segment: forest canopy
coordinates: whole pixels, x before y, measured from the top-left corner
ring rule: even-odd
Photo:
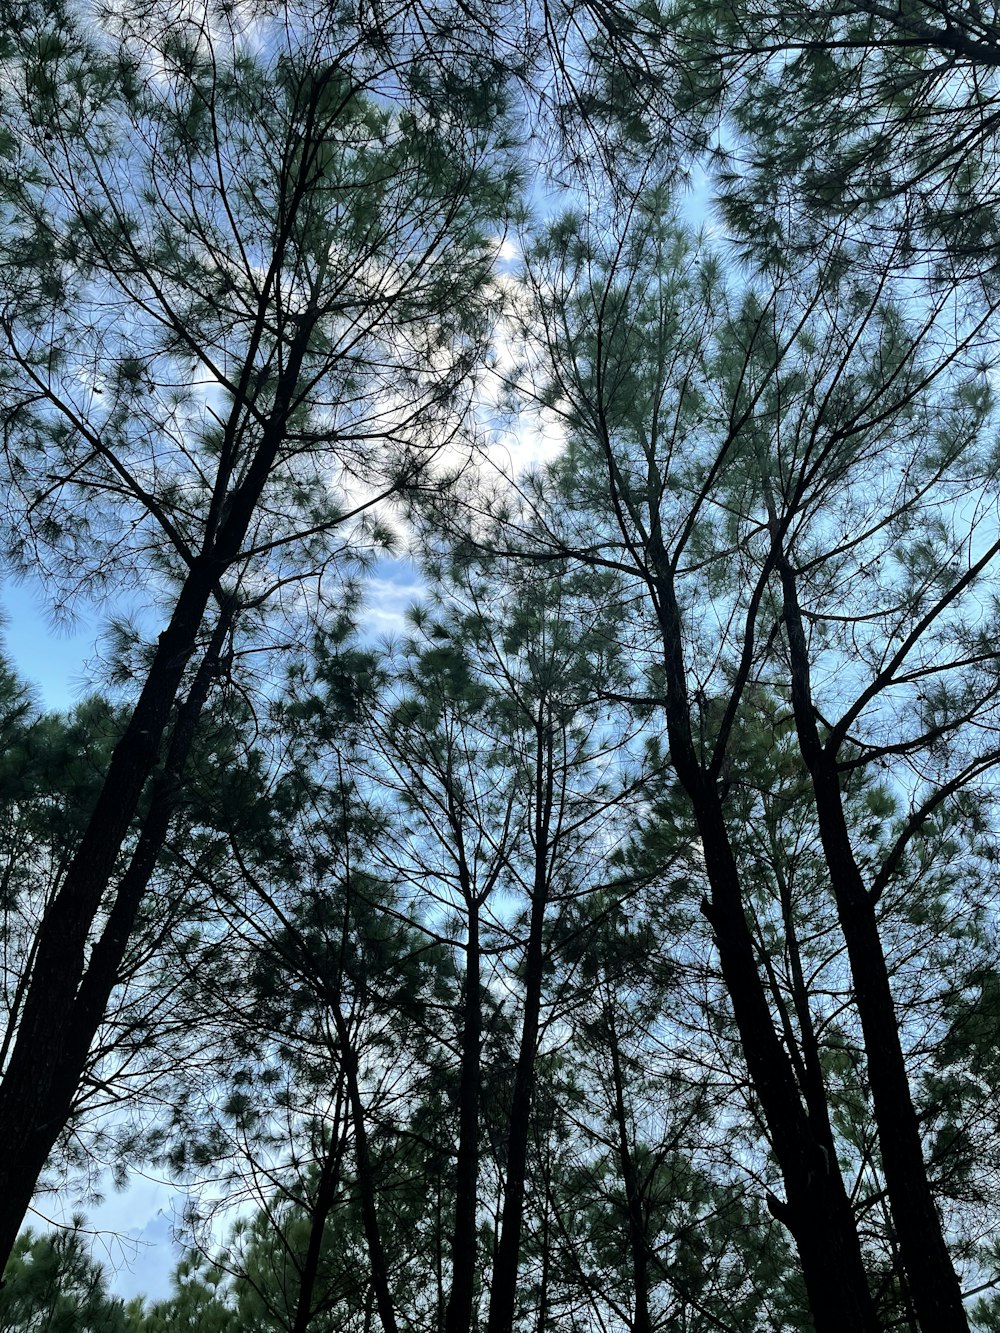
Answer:
[[[652,3],[378,3],[0,0],[0,555],[6,580],[36,580],[56,617],[86,607],[103,625],[90,690],[67,712],[43,708],[26,669],[0,661],[0,1327],[27,1331],[358,1333],[960,1333],[1000,1330],[1000,950],[997,943],[1000,728],[1000,453],[997,434],[1000,14],[977,5],[675,0]],[[187,1197],[171,1294],[121,1299],[81,1216],[51,1227],[49,1203],[87,1200],[151,1172]],[[407,611],[376,622],[372,598],[403,571],[415,594]]]

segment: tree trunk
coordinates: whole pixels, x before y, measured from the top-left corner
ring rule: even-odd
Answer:
[[[115,747],[96,805],[66,875],[41,924],[32,974],[14,1044],[0,1086],[0,1271],[6,1262],[46,1160],[68,1118],[90,1046],[104,1013],[96,974],[89,995],[76,996],[85,975],[87,938],[158,756],[173,704],[196,645],[209,601],[239,553],[279,450],[316,315],[301,316],[269,419],[243,480],[230,496],[227,515],[209,549],[193,560],[167,627],[160,636],[150,670],[125,732]],[[134,910],[126,900],[112,910],[101,976],[118,967],[148,878],[126,875],[122,887],[136,893]],[[161,822],[160,845],[145,844],[137,854],[151,869],[169,823],[169,814]]]
[[[969,1326],[958,1281],[927,1175],[918,1119],[913,1105],[884,952],[873,902],[865,891],[852,852],[845,852],[846,828],[837,790],[824,789],[825,783],[817,789],[817,807],[826,807],[820,822],[841,826],[840,847],[827,848],[841,928],[846,942],[863,1037],[883,1169],[901,1258],[917,1319],[924,1333],[968,1333]]]
[[[549,1293],[551,1261],[551,1163],[547,1158],[544,1178],[545,1196],[542,1213],[540,1244],[541,1254],[541,1271],[539,1279],[539,1293],[535,1327],[536,1333],[547,1333],[550,1324],[549,1313]]]
[[[377,1215],[375,1180],[370,1156],[364,1107],[360,1093],[357,1056],[339,1005],[332,1005],[332,1014],[340,1047],[354,1134],[355,1158],[363,1227],[368,1253],[375,1302],[384,1333],[398,1333],[389,1281],[388,1268]]]
[[[819,1122],[804,1109],[789,1058],[777,1034],[756,962],[752,937],[744,913],[737,872],[717,795],[703,792],[696,810],[713,897],[705,912],[715,932],[723,978],[731,1001],[750,1078],[761,1105],[786,1192],[786,1202],[768,1197],[771,1213],[787,1227],[796,1243],[816,1333],[875,1333],[879,1328],[864,1266],[856,1224],[829,1135],[828,1123]]]
[[[69,875],[41,926],[36,960],[15,1045],[0,1088],[0,1119],[6,1150],[0,1162],[0,1178],[4,1191],[0,1205],[0,1254],[9,1255],[42,1169],[69,1116],[91,1047],[119,973],[139,909],[169,828],[179,787],[201,711],[205,703],[230,618],[223,616],[176,722],[164,770],[156,784],[133,857],[119,885],[104,929],[85,964],[75,936],[85,935],[100,902],[100,895],[85,919],[87,900],[75,904],[68,895]],[[52,1008],[57,996],[66,1007],[60,1012]],[[52,982],[48,994],[42,989],[46,977]]]
[[[803,1105],[792,1062],[778,1037],[757,964],[753,940],[744,910],[739,873],[728,834],[715,778],[702,769],[693,744],[682,645],[681,624],[668,560],[662,553],[653,585],[664,650],[667,728],[671,754],[679,779],[691,801],[702,845],[713,900],[702,907],[714,931],[724,983],[729,995],[750,1079],[764,1114],[774,1155],[782,1175],[787,1200],[767,1199],[772,1213],[788,1228],[796,1244],[816,1333],[878,1333],[879,1326],[867,1279],[856,1224],[827,1128],[816,1122]]]
[[[549,834],[553,795],[552,740],[544,721],[546,705],[544,698],[539,705],[534,786],[536,809],[534,837],[534,874],[526,958],[524,1011],[512,1093],[501,1227],[493,1268],[487,1328],[487,1333],[511,1333],[514,1319],[524,1206],[526,1166],[540,1019],[543,972],[543,932],[548,892]]]
[[[472,1333],[476,1270],[479,1157],[479,1125],[481,1028],[479,909],[469,886],[467,901],[469,913],[459,1095],[459,1135],[456,1167],[454,1228],[451,1246],[451,1287],[445,1318],[445,1333]]]
[[[608,1035],[621,1175],[626,1197],[628,1235],[633,1277],[634,1310],[632,1324],[632,1333],[651,1333],[649,1306],[649,1253],[642,1207],[641,1189],[632,1152],[628,1127],[620,1052],[610,997],[605,1006],[605,1019]]]
[[[927,1175],[918,1122],[911,1095],[888,972],[874,905],[854,858],[834,756],[825,750],[819,738],[812,699],[807,648],[798,605],[794,571],[784,557],[780,563],[792,673],[793,704],[800,747],[812,780],[821,839],[847,949],[866,1052],[867,1066],[884,1173],[900,1254],[918,1321],[924,1333],[968,1333],[969,1327],[958,1282]]]
[[[342,1085],[338,1083],[337,1091],[336,1112],[330,1143],[324,1155],[315,1198],[311,1209],[309,1238],[305,1255],[300,1269],[295,1311],[290,1333],[307,1333],[312,1317],[313,1296],[317,1282],[326,1223],[336,1198],[340,1177],[340,1169],[346,1138],[340,1120]]]
[[[541,928],[544,915],[544,900],[532,905],[525,987],[525,1006],[512,1092],[502,1215],[499,1241],[493,1267],[487,1333],[511,1333],[514,1318],[524,1205],[526,1167],[539,1025],[542,970],[542,951]]]

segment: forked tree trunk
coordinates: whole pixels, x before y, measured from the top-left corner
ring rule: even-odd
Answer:
[[[752,936],[745,916],[736,867],[717,795],[703,791],[695,807],[713,896],[705,912],[714,929],[724,983],[729,994],[750,1078],[768,1127],[772,1148],[783,1178],[786,1200],[768,1199],[771,1212],[788,1228],[796,1244],[816,1333],[877,1333],[880,1328],[868,1284],[857,1228],[826,1121],[810,1115],[803,1104],[792,1064],[777,1034],[757,964]]]
[[[532,903],[525,982],[524,1011],[512,1092],[500,1234],[493,1266],[487,1333],[511,1333],[514,1320],[524,1207],[527,1162],[540,1016],[543,963],[542,932],[545,905],[543,896]]]
[[[662,552],[653,585],[664,650],[666,720],[672,759],[679,779],[689,797],[700,836],[712,897],[703,909],[714,930],[724,984],[728,992],[750,1079],[764,1115],[773,1151],[783,1179],[786,1200],[768,1199],[771,1211],[789,1230],[797,1248],[816,1333],[879,1333],[880,1329],[867,1279],[858,1232],[825,1117],[811,1115],[803,1102],[794,1067],[775,1028],[743,903],[741,883],[715,779],[701,768],[693,743],[683,657],[680,616],[668,562]]]
[[[129,727],[114,752],[108,776],[80,848],[40,928],[36,955],[11,1057],[0,1086],[0,1268],[7,1260],[48,1156],[67,1121],[87,1063],[89,1051],[117,979],[139,908],[169,827],[175,794],[211,675],[208,655],[179,718],[163,778],[154,792],[135,853],[119,885],[107,922],[87,961],[84,955],[86,940],[156,754],[137,722],[146,721],[158,744],[167,720],[149,694],[169,670],[156,668],[169,637],[164,634],[154,667]],[[180,679],[167,696],[168,710]],[[113,796],[121,792],[121,804],[116,808]]]
[[[534,872],[524,979],[524,1009],[512,1092],[501,1226],[494,1262],[486,1333],[511,1333],[514,1322],[523,1219],[528,1148],[540,1022],[544,956],[543,937],[548,891],[550,832],[554,790],[552,738],[545,723],[545,698],[540,702],[536,736],[534,796],[536,803],[534,838]]]

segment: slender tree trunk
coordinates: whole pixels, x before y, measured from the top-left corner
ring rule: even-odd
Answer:
[[[872,1333],[879,1328],[866,1275],[855,1220],[835,1155],[830,1150],[828,1132],[804,1108],[789,1059],[778,1037],[757,966],[752,937],[744,914],[738,876],[718,799],[703,792],[697,817],[713,894],[706,913],[715,933],[723,979],[730,997],[750,1077],[768,1125],[771,1142],[784,1181],[786,1200],[767,1199],[772,1213],[789,1229],[797,1246],[816,1333]]]
[[[702,908],[714,930],[724,984],[729,995],[750,1079],[762,1108],[774,1154],[782,1175],[787,1200],[767,1199],[772,1212],[789,1229],[797,1247],[816,1333],[878,1333],[879,1326],[870,1292],[855,1221],[835,1153],[831,1153],[828,1133],[804,1108],[794,1069],[776,1031],[758,967],[752,935],[746,918],[738,870],[728,834],[715,778],[702,769],[693,744],[683,656],[680,618],[668,561],[662,556],[653,584],[664,649],[668,738],[677,774],[691,801],[702,844],[712,900]]]
[[[605,1004],[605,1020],[608,1034],[620,1168],[626,1197],[627,1223],[633,1278],[634,1306],[632,1333],[651,1333],[649,1306],[649,1254],[642,1206],[641,1189],[631,1147],[625,1100],[624,1082],[618,1038],[610,998]]]
[[[38,1179],[56,1139],[69,1118],[92,1043],[115,985],[141,903],[168,831],[190,747],[215,671],[229,617],[223,617],[178,717],[164,769],[155,786],[133,857],[118,887],[107,922],[91,953],[81,978],[82,960],[74,953],[79,989],[67,996],[65,1013],[60,1016],[47,1012],[37,993],[41,978],[66,955],[66,942],[52,938],[52,922],[65,919],[65,884],[60,893],[62,912],[47,916],[42,926],[36,963],[11,1061],[0,1089],[0,1125],[6,1125],[21,1149],[16,1153],[6,1150],[0,1162],[0,1177],[7,1191],[0,1206],[0,1249],[9,1254]],[[24,1039],[28,1031],[59,1045],[41,1046],[34,1054]],[[53,980],[53,989],[68,992],[65,975]],[[14,1088],[24,1088],[25,1100],[18,1104]],[[39,971],[44,949],[45,970]]]
[[[799,1043],[802,1054],[802,1067],[801,1080],[806,1103],[813,1125],[818,1127],[828,1151],[834,1154],[836,1150],[823,1076],[820,1047],[809,1005],[809,994],[803,969],[794,916],[794,909],[790,890],[776,857],[776,870],[791,977],[792,1000],[799,1029]]]
[[[336,1198],[340,1177],[340,1170],[346,1139],[340,1120],[343,1090],[342,1084],[337,1087],[336,1112],[331,1140],[324,1156],[314,1201],[311,1210],[309,1240],[300,1271],[295,1311],[290,1333],[307,1333],[312,1316],[313,1296],[316,1286],[327,1220]]]
[[[65,1062],[68,1072],[84,1066],[94,1034],[101,1021],[114,988],[145,893],[169,830],[194,737],[218,668],[219,659],[234,619],[235,605],[230,600],[220,614],[210,642],[176,720],[163,770],[153,784],[150,803],[131,862],[117,889],[113,906],[100,938],[93,947],[74,1005],[68,1027]]]
[[[919,1127],[902,1050],[889,977],[874,906],[861,885],[861,877],[851,855],[850,861],[833,859],[830,872],[834,878],[839,919],[847,946],[866,1052],[867,1068],[886,1184],[901,1257],[914,1309],[923,1333],[968,1333],[969,1326],[958,1280],[944,1236],[942,1224],[928,1179]],[[838,810],[830,810],[830,822],[837,822]]]
[[[210,549],[195,558],[182,587],[169,623],[161,636],[145,683],[128,724],[115,749],[96,805],[66,875],[41,924],[32,972],[16,1036],[0,1086],[0,1271],[6,1262],[46,1160],[69,1116],[90,1045],[104,1014],[97,975],[78,1006],[77,991],[85,977],[88,936],[160,750],[163,735],[186,668],[195,648],[209,602],[239,552],[279,450],[315,317],[300,319],[276,397],[274,410],[242,482],[231,495],[227,514]],[[127,872],[107,932],[101,976],[117,970],[148,878]],[[159,848],[147,840],[139,859],[151,869]],[[169,812],[160,821],[161,846],[169,823]]]
[[[545,908],[544,898],[538,898],[532,905],[525,984],[525,1004],[512,1093],[502,1215],[499,1241],[493,1266],[487,1333],[510,1333],[514,1318],[523,1216],[527,1157],[539,1026],[543,963],[542,930]]]
[[[340,1046],[351,1114],[362,1221],[368,1252],[372,1286],[376,1305],[384,1333],[398,1333],[388,1274],[388,1268],[377,1214],[375,1180],[370,1156],[364,1107],[360,1092],[357,1057],[340,1005],[333,1005],[332,1014]]]
[[[512,1094],[501,1228],[493,1268],[487,1328],[487,1333],[512,1333],[515,1310],[524,1206],[526,1168],[540,1020],[543,976],[543,934],[548,892],[549,834],[553,795],[552,738],[544,721],[546,706],[544,699],[540,703],[536,748],[535,783],[536,817],[534,835],[534,875],[525,966],[525,994],[521,1033]]]
[[[549,1295],[551,1260],[551,1226],[551,1159],[547,1157],[544,1178],[545,1189],[540,1241],[541,1245],[541,1271],[539,1279],[539,1290],[535,1329],[537,1333],[545,1333],[549,1326]]]
[[[456,1167],[454,1228],[451,1245],[451,1287],[445,1318],[445,1333],[472,1333],[476,1275],[479,1154],[480,1059],[482,1035],[479,917],[479,907],[468,885],[468,931],[459,1092],[459,1135]]]
[[[334,1024],[346,1087],[349,1112],[354,1133],[354,1151],[363,1229],[368,1252],[372,1291],[384,1333],[398,1333],[389,1281],[388,1268],[377,1212],[375,1179],[369,1149],[365,1109],[360,1089],[358,1057],[342,1007],[344,974],[350,949],[350,929],[353,895],[353,874],[348,843],[344,876],[344,905],[337,976],[330,996],[329,1010]],[[343,799],[343,772],[340,772],[341,791]]]
[[[812,780],[821,838],[849,959],[866,1052],[868,1074],[886,1184],[901,1257],[918,1321],[924,1333],[968,1333],[969,1327],[958,1282],[927,1175],[918,1122],[911,1095],[888,972],[874,904],[854,858],[834,756],[826,752],[819,737],[812,700],[807,648],[798,605],[794,571],[784,557],[780,563],[792,672],[793,703],[799,743]]]

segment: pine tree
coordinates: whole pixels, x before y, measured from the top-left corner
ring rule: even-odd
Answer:
[[[18,1237],[0,1288],[0,1327],[7,1333],[97,1333],[131,1333],[131,1326],[124,1302],[108,1294],[106,1276],[101,1266],[92,1259],[81,1231],[82,1219],[75,1219],[74,1229],[38,1235],[29,1228]]]
[[[991,128],[997,109],[1000,42],[994,17],[978,7],[916,3],[895,9],[864,0],[828,9],[797,3],[776,5],[752,1],[733,5],[680,4],[660,22],[670,25],[677,38],[660,65],[670,69],[677,110],[693,113],[692,133],[714,152],[724,216],[758,255],[764,246],[775,256],[792,246],[802,253],[826,245],[831,234],[849,234],[866,246],[858,262],[912,269],[925,266],[941,282],[972,279],[970,294],[990,272],[997,241],[997,157]]]
[[[911,305],[885,274],[874,291],[852,277],[850,246],[833,265],[735,284],[709,249],[694,250],[672,224],[662,192],[638,196],[618,219],[569,217],[548,231],[534,262],[535,336],[547,339],[551,360],[546,399],[567,424],[568,446],[550,481],[548,551],[631,573],[662,656],[649,658],[645,678],[660,690],[671,759],[691,806],[711,891],[704,903],[751,1078],[783,1178],[786,1198],[770,1195],[771,1208],[796,1238],[816,1328],[875,1328],[877,1319],[835,1141],[823,1071],[814,1060],[796,1068],[761,969],[740,862],[733,773],[742,731],[772,689],[794,723],[796,762],[804,766],[828,883],[848,954],[889,1198],[910,1294],[925,1327],[966,1327],[960,1295],[928,1179],[879,921],[879,904],[910,842],[934,812],[996,765],[996,749],[981,727],[995,703],[994,650],[974,626],[997,548],[987,530],[942,510],[944,489],[994,475],[984,435],[993,400],[974,363],[982,326],[950,321],[957,298],[946,292],[930,307]],[[896,769],[910,806],[890,846],[870,852],[849,813],[855,775],[906,765],[918,754],[925,768],[917,789]],[[966,563],[957,554],[971,539],[978,554]]]
[[[176,803],[190,746],[205,700],[245,651],[264,647],[292,583],[326,588],[351,555],[386,542],[379,503],[430,482],[434,462],[453,435],[480,351],[492,251],[485,230],[500,225],[511,177],[494,171],[494,150],[505,131],[499,91],[458,79],[436,114],[425,114],[416,93],[439,94],[419,60],[398,67],[382,33],[373,46],[339,14],[318,11],[295,23],[272,20],[256,48],[226,5],[203,24],[152,6],[138,18],[123,13],[95,31],[70,10],[13,6],[3,48],[8,147],[18,162],[5,187],[1,393],[11,510],[8,556],[25,565],[40,555],[66,591],[95,580],[136,581],[155,593],[167,622],[139,668],[134,707],[109,762],[94,809],[41,922],[16,1033],[0,1088],[0,1127],[5,1143],[0,1251],[8,1251],[48,1154],[66,1119]]]

